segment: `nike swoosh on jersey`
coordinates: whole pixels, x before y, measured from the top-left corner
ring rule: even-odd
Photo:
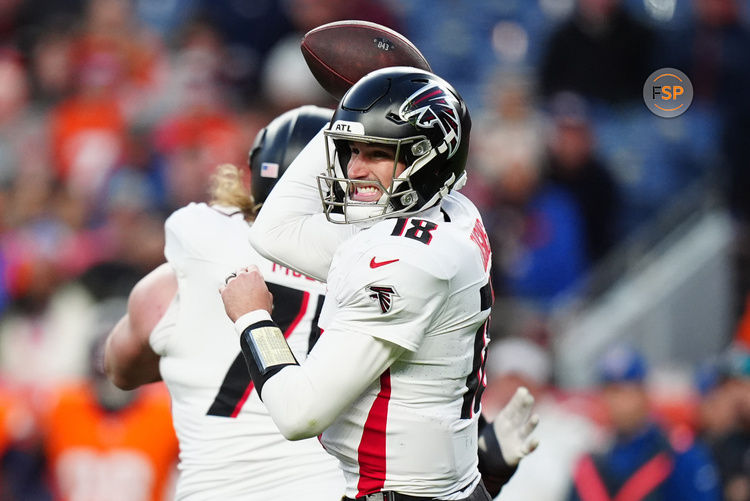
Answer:
[[[387,260],[389,261],[376,262],[374,257],[373,257],[370,262],[370,267],[374,269],[375,268],[389,264],[399,261],[399,259]]]

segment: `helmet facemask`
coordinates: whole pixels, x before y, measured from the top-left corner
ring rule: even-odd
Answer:
[[[329,221],[344,224],[353,223],[374,222],[389,217],[412,214],[421,209],[419,194],[413,188],[410,176],[428,161],[432,149],[428,140],[423,136],[395,139],[329,131],[325,131],[326,139],[327,171],[325,175],[318,176],[318,186],[325,213]],[[395,150],[390,186],[386,187],[379,180],[365,179],[349,179],[347,171],[348,163],[351,156],[350,145],[353,142],[384,145]],[[380,199],[373,201],[361,201],[352,199],[351,194],[360,186],[374,186],[381,191]],[[397,175],[399,159],[403,160],[407,167],[401,174]]]
[[[392,67],[375,71],[364,77],[351,87],[339,104],[326,131],[327,173],[318,177],[319,188],[326,215],[330,221],[338,223],[370,221],[399,216],[410,216],[437,205],[453,189],[460,189],[466,179],[465,166],[468,153],[471,120],[464,102],[450,84],[431,73],[408,67]],[[342,145],[343,141],[369,143],[375,143],[393,148],[406,167],[403,172],[389,180],[380,167],[378,177],[383,185],[390,183],[388,189],[370,180],[366,183],[383,191],[377,201],[369,190],[360,190],[354,198],[348,195],[354,188],[363,183],[349,178],[365,176],[349,176],[346,168],[352,168],[348,149]],[[394,175],[398,164],[394,162]]]

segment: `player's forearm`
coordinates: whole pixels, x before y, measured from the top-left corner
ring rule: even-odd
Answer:
[[[159,369],[159,357],[147,343],[134,342],[130,330],[129,316],[125,314],[113,329],[106,342],[104,363],[107,376],[116,386],[124,390],[131,390],[145,384],[161,380]]]
[[[296,440],[317,436],[330,425],[341,412],[345,409],[403,353],[404,349],[395,345],[381,341],[370,336],[341,332],[331,329],[322,336],[302,366],[293,364],[264,375],[256,357],[243,346],[243,350],[256,386],[260,386],[260,396],[278,428],[287,439]],[[238,330],[241,326],[242,319],[238,319]]]
[[[346,407],[340,403],[345,395],[338,395],[334,402],[331,397],[334,393],[323,391],[316,391],[316,384],[310,377],[306,369],[301,366],[287,367],[275,377],[269,380],[265,393],[264,402],[280,432],[289,440],[299,440],[317,436],[327,428]]]
[[[285,368],[270,382],[264,400],[281,432],[289,439],[301,439],[319,435],[373,383],[404,352],[402,348],[367,335],[327,330],[308,357],[303,366]]]
[[[336,225],[328,222],[322,214],[322,204],[318,189],[317,176],[325,170],[325,148],[324,137],[321,131],[305,148],[290,166],[274,188],[261,209],[251,231],[251,243],[259,253],[267,258],[319,280],[325,281],[332,257],[339,244],[351,236],[356,230],[348,225]]]

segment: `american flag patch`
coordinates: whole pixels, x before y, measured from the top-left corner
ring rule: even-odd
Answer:
[[[260,170],[260,176],[267,178],[278,178],[279,168],[279,164],[267,162],[262,162]]]

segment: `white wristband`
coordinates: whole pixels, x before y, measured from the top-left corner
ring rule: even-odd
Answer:
[[[265,320],[272,321],[270,314],[265,310],[259,309],[261,310],[254,310],[239,317],[234,323],[235,330],[239,337],[248,326]]]

